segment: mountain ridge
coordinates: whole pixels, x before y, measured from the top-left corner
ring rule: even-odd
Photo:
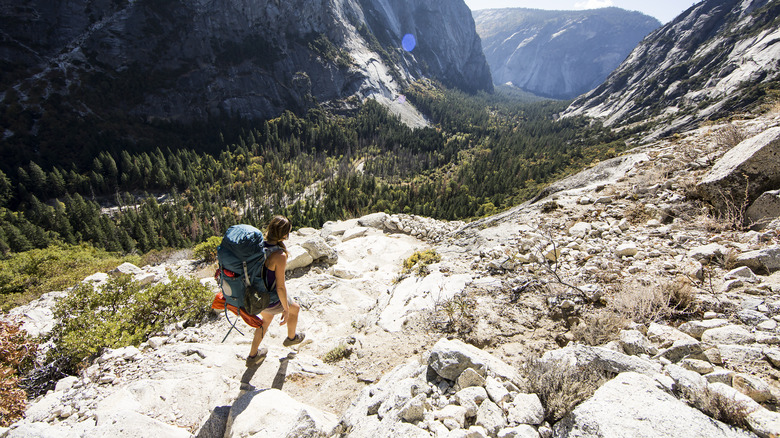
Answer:
[[[126,113],[150,118],[197,121],[221,111],[249,118],[267,118],[279,115],[283,109],[305,109],[315,102],[378,95],[392,103],[404,82],[428,75],[450,86],[472,91],[492,88],[470,14],[464,2],[431,5],[415,0],[390,3],[380,0],[298,0],[290,2],[246,2],[222,0],[215,2],[104,1],[98,2],[70,2],[55,9],[36,2],[20,7],[6,0],[0,6],[5,12],[1,22],[7,49],[2,52],[4,64],[17,67],[14,75],[5,77],[3,83],[18,89],[21,104],[35,104],[26,91],[42,86],[48,94],[70,95],[77,87],[95,85]],[[80,102],[72,105],[83,113],[113,108],[106,102]],[[418,48],[410,53],[401,49],[401,39],[405,33],[418,34]],[[25,68],[38,70],[28,78],[25,86]],[[425,38],[429,34],[445,35],[450,38]]]
[[[510,83],[524,90],[541,96],[563,99],[573,98],[598,86],[625,58],[641,39],[661,24],[655,19],[638,12],[632,12],[613,7],[582,11],[555,11],[515,8],[477,10],[473,13],[495,84]]]
[[[780,22],[777,18],[780,7],[775,2],[740,0],[717,1],[707,0],[693,6],[674,20],[649,35],[611,75],[602,85],[575,100],[563,115],[585,115],[603,120],[609,126],[652,120],[664,124],[652,133],[653,139],[683,128],[690,128],[702,121],[727,115],[733,112],[748,109],[761,98],[776,92],[779,77],[776,67],[780,61]]]

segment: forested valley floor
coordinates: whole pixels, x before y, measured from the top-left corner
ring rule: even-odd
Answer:
[[[99,152],[94,142],[66,165],[50,157],[74,155],[79,145],[62,145],[62,154],[38,154],[42,161],[27,160],[31,150],[56,143],[55,132],[45,128],[48,120],[41,120],[36,145],[20,151],[18,166],[6,162],[0,170],[0,250],[5,266],[0,275],[0,305],[5,307],[31,298],[20,299],[44,261],[60,258],[44,248],[78,248],[112,256],[191,247],[211,236],[221,235],[228,226],[240,222],[262,227],[273,214],[287,215],[296,227],[319,227],[326,221],[359,216],[370,212],[407,213],[449,220],[469,220],[492,214],[532,198],[545,184],[624,151],[630,132],[618,134],[582,118],[555,119],[568,103],[557,101],[526,102],[508,93],[469,95],[423,81],[409,87],[405,96],[431,120],[431,127],[411,129],[371,99],[348,114],[334,114],[318,106],[299,116],[288,111],[277,118],[259,123],[232,119],[188,131],[181,127],[170,127],[166,142],[157,144],[107,140]]]

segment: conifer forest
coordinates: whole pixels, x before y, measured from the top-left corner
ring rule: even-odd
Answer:
[[[102,250],[120,253],[143,253],[153,250],[190,247],[214,235],[221,235],[228,226],[241,222],[262,227],[273,214],[287,215],[296,227],[319,227],[325,222],[379,211],[422,215],[447,220],[468,220],[495,213],[533,197],[547,183],[624,150],[626,139],[581,118],[555,119],[568,102],[552,101],[527,102],[500,90],[471,96],[427,81],[410,85],[405,96],[432,122],[428,128],[411,129],[373,100],[336,113],[315,105],[302,115],[288,112],[268,121],[251,122],[227,115],[196,126],[146,124],[139,129],[166,132],[154,141],[129,141],[120,131],[101,124],[54,117],[38,120],[37,136],[15,136],[26,145],[5,144],[4,151],[15,151],[15,158],[0,164],[0,253],[4,256],[52,245],[87,244]],[[23,123],[24,113],[14,114],[8,95],[3,105],[6,123]],[[62,123],[79,124],[71,139],[54,138]],[[56,149],[50,146],[65,141],[73,147]],[[129,131],[140,125],[123,122]]]

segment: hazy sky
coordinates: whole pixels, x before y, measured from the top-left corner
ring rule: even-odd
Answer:
[[[568,10],[591,9],[613,6],[628,10],[639,11],[656,18],[664,24],[670,21],[694,4],[700,0],[546,0],[542,1],[538,0],[465,0],[465,2],[472,10],[498,8],[509,8],[513,7],[558,10]]]

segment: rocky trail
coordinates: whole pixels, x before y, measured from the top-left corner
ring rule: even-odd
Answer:
[[[763,228],[743,231],[729,228],[730,217],[712,217],[693,196],[707,191],[701,185],[722,161],[731,146],[722,139],[735,130],[746,138],[773,133],[780,115],[772,115],[706,126],[686,134],[646,145],[551,186],[535,201],[471,223],[443,222],[417,216],[376,214],[297,231],[291,236],[288,289],[302,306],[298,330],[306,332],[306,342],[290,349],[281,345],[286,332],[276,321],[264,341],[270,352],[260,367],[245,368],[252,332],[243,322],[221,343],[229,327],[221,313],[196,327],[171,326],[140,346],[108,351],[81,374],[61,380],[55,390],[31,402],[25,419],[0,432],[1,437],[195,436],[200,437],[309,436],[531,437],[678,436],[769,437],[780,434],[780,331],[780,242],[776,193],[750,209]],[[569,414],[553,419],[539,379],[528,379],[530,362],[540,367],[597,371],[603,376],[596,392]],[[213,269],[190,259],[153,267],[122,267],[144,282],[164,281],[171,274],[194,276],[210,283]],[[35,334],[49,330],[52,301],[66,292],[55,292],[12,312]],[[742,428],[713,419],[715,398],[741,407]],[[401,264],[417,251],[434,250],[442,260],[404,274]],[[780,133],[763,140],[762,149],[780,150]],[[108,274],[98,274],[84,281],[104,282]],[[755,169],[748,155],[742,162]]]

